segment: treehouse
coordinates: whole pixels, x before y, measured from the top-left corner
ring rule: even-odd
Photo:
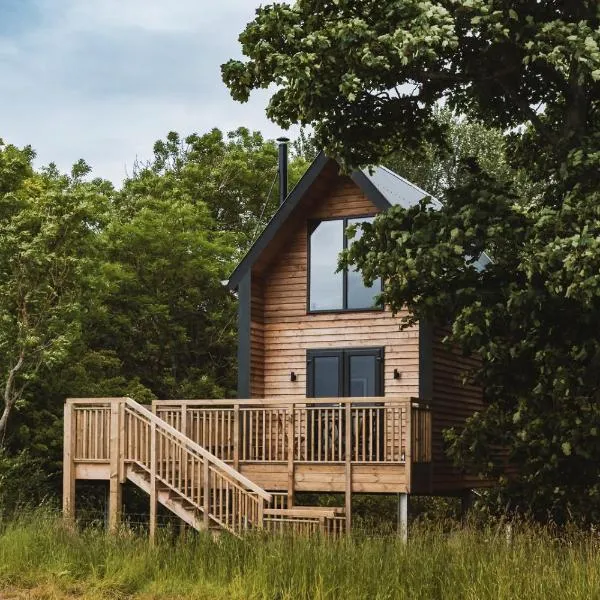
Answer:
[[[351,528],[353,493],[398,494],[400,531],[406,533],[408,495],[461,495],[481,482],[453,468],[444,451],[443,430],[461,424],[482,405],[482,390],[462,381],[462,375],[475,363],[442,343],[444,332],[423,322],[402,331],[401,316],[374,304],[383,281],[366,288],[359,273],[351,270],[336,272],[338,253],[350,243],[345,232],[348,225],[370,220],[393,205],[412,206],[428,194],[384,167],[342,175],[336,161],[320,153],[291,193],[287,194],[287,146],[280,143],[280,207],[232,275],[227,285],[239,295],[238,400],[156,400],[150,410],[126,398],[68,399],[65,406],[64,511],[69,517],[75,513],[75,481],[81,479],[109,480],[109,520],[114,527],[120,519],[122,486],[127,480],[147,492],[150,498],[150,531],[153,536],[159,503],[196,529],[225,529],[237,535],[250,528],[287,529],[336,535]],[[297,505],[297,492],[344,493],[344,506],[335,509]]]

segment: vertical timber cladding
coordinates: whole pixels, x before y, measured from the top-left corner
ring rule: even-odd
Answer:
[[[438,493],[457,491],[473,487],[480,487],[487,484],[476,477],[465,474],[453,467],[445,452],[443,436],[443,430],[453,427],[460,429],[467,418],[483,407],[483,392],[481,388],[471,383],[463,383],[464,375],[478,364],[478,358],[464,357],[459,349],[443,344],[442,341],[447,332],[442,328],[435,328],[432,337],[432,363],[433,373],[432,390],[433,394],[432,413],[433,492]]]
[[[262,324],[264,385],[262,391],[257,381],[252,391],[259,397],[306,396],[306,350],[311,349],[384,346],[385,350],[384,392],[388,396],[417,396],[419,391],[419,334],[417,326],[405,331],[399,331],[401,315],[393,316],[390,311],[351,311],[322,314],[307,314],[308,219],[373,215],[379,211],[348,177],[338,177],[333,185],[315,202],[314,207],[298,216],[295,226],[277,255],[262,272],[262,299],[258,289],[256,303],[262,302]],[[394,368],[399,370],[401,379],[393,379]],[[290,375],[292,371],[296,374],[296,381],[292,383]],[[260,362],[261,356],[257,347],[256,362]]]

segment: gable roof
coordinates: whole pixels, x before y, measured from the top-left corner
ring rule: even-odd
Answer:
[[[434,206],[439,209],[442,205],[439,201],[420,188],[385,167],[378,166],[370,169],[355,170],[351,175],[352,179],[371,202],[381,210],[385,210],[394,205],[400,205],[407,208],[416,204],[425,197],[431,197]],[[243,277],[252,267],[280,228],[299,204],[306,193],[329,163],[336,162],[321,151],[311,164],[298,183],[291,191],[271,219],[265,228],[233,272],[227,284],[230,289],[236,289]]]

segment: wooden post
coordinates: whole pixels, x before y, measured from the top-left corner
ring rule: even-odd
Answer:
[[[120,422],[120,408],[121,400],[112,400],[110,407],[110,469],[109,492],[109,530],[114,533],[118,528],[120,523],[121,515],[122,485],[119,478],[120,464],[120,458],[119,454],[120,446],[119,442]]]
[[[234,434],[233,443],[233,468],[237,471],[239,471],[240,443],[240,408],[239,404],[234,404],[234,421],[233,436]]]
[[[150,542],[154,545],[156,537],[157,517],[157,488],[156,475],[157,467],[156,438],[156,424],[151,421],[150,428],[151,443],[150,450],[150,495],[149,528],[149,534]]]
[[[287,434],[288,440],[288,475],[287,508],[292,508],[294,505],[295,479],[295,464],[294,449],[295,427],[295,414],[294,405],[292,404],[288,409],[288,413],[287,425],[288,429]]]
[[[186,404],[182,402],[181,407],[181,433],[182,433],[187,436],[187,415]]]
[[[264,513],[265,501],[262,497],[258,496],[257,495],[258,507],[258,519],[257,528],[259,529],[263,529],[264,527]]]
[[[408,494],[404,493],[400,493],[398,496],[398,534],[403,542],[407,543],[408,535],[408,507],[409,499]]]
[[[411,488],[413,445],[413,435],[412,431],[413,427],[412,418],[413,411],[412,402],[409,402],[406,412],[406,436],[405,445],[406,449],[405,458],[405,470],[406,492],[410,494]]]
[[[76,482],[74,464],[75,443],[76,439],[75,424],[73,405],[67,402],[64,406],[64,436],[63,459],[63,514],[65,519],[72,524],[75,519],[75,486]]]
[[[119,465],[119,481],[122,485],[126,482],[125,461],[125,441],[126,437],[125,432],[125,402],[119,402]]]
[[[352,515],[352,430],[351,402],[346,400],[345,405],[345,505],[346,527],[346,533],[351,533]]]
[[[210,478],[209,463],[206,457],[204,458],[203,481],[204,494],[203,503],[203,515],[204,527],[207,532],[209,528],[210,497],[211,493]]]

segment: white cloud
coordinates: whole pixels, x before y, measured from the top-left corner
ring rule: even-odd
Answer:
[[[224,17],[233,17],[246,7],[241,7],[245,2],[213,2],[205,0],[178,0],[174,1],[156,0],[85,0],[71,0],[65,4],[64,17],[68,26],[85,31],[97,31],[97,27],[104,27],[126,29],[136,29],[152,32],[191,32],[223,21]]]
[[[37,11],[37,18],[27,20],[28,26],[10,37],[0,35],[0,137],[18,145],[30,144],[37,149],[40,164],[54,161],[65,170],[82,156],[92,165],[95,174],[112,180],[118,184],[137,157],[143,160],[151,156],[153,142],[171,130],[186,134],[193,131],[204,132],[216,126],[226,131],[242,125],[263,131],[268,137],[276,137],[281,130],[265,118],[264,111],[269,96],[264,92],[256,93],[248,104],[234,103],[220,78],[220,64],[239,53],[237,37],[252,16],[258,0],[225,0],[221,2],[193,0],[21,0]]]

